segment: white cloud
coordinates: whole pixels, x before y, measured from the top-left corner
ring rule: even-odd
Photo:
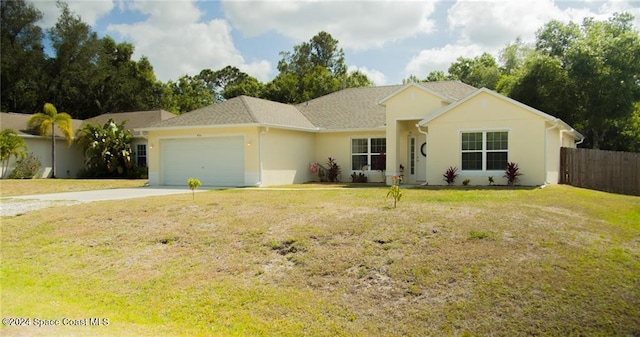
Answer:
[[[92,26],[103,16],[111,12],[115,5],[112,0],[103,0],[99,1],[87,0],[75,0],[66,2],[70,10],[77,15],[79,15],[84,22]],[[33,3],[35,7],[43,13],[43,17],[39,24],[46,29],[55,25],[60,15],[60,11],[55,1],[47,0],[30,0],[29,2]]]
[[[174,80],[186,74],[194,75],[207,68],[215,70],[231,65],[239,68],[262,81],[266,81],[269,77],[271,70],[271,66],[268,61],[260,60],[248,63],[235,47],[230,34],[231,28],[225,19],[216,19],[205,22],[199,22],[202,14],[192,1],[146,2],[136,1],[126,5],[128,10],[138,11],[149,16],[145,21],[129,24],[108,25],[107,31],[113,32],[130,41],[135,45],[135,56],[147,55],[153,65],[156,76],[163,81]]]
[[[635,16],[634,25],[636,30],[640,30],[640,1],[622,1],[610,0],[605,3],[600,7],[599,12],[602,14],[608,13],[625,12],[629,12]],[[611,15],[606,15],[607,18]]]
[[[448,21],[450,29],[459,34],[458,43],[463,44],[472,43],[488,47],[502,46],[520,36],[526,42],[531,41],[536,31],[545,23],[557,17],[560,12],[552,0],[520,1],[508,1],[488,0],[480,2],[458,1],[448,10]]]
[[[562,4],[551,0],[531,0],[527,1],[511,0],[497,0],[469,1],[459,0],[449,8],[447,20],[451,36],[450,42],[444,46],[421,50],[405,67],[406,76],[413,74],[421,78],[426,77],[430,71],[439,70],[446,72],[451,63],[455,62],[458,57],[472,58],[487,52],[498,58],[500,50],[520,36],[525,43],[531,43],[535,41],[535,33],[548,22],[555,19],[564,22],[572,21],[580,24],[585,17],[592,17],[598,20],[605,20],[609,18],[616,12],[628,11],[636,16],[636,28],[640,27],[640,2],[622,1],[615,0],[605,1],[574,1]],[[558,4],[566,5],[561,9]]]
[[[356,66],[349,66],[348,68],[348,72],[359,71],[366,75],[374,84],[375,86],[379,86],[384,85],[387,83],[387,79],[385,75],[381,72],[377,70],[373,69],[370,69],[365,66],[360,67]]]
[[[408,63],[405,69],[405,78],[411,75],[415,75],[420,79],[426,78],[430,72],[440,70],[446,73],[451,63],[455,62],[458,57],[473,58],[480,55],[485,51],[490,52],[478,45],[456,45],[448,44],[441,48],[427,49],[423,50]]]
[[[379,1],[250,1],[222,1],[222,7],[226,16],[237,29],[247,36],[257,36],[273,31],[296,41],[306,41],[321,31],[326,31],[339,41],[341,47],[356,50],[382,46],[389,42],[401,40],[424,33],[433,33],[436,24],[429,18],[435,10],[435,1],[403,2]]]

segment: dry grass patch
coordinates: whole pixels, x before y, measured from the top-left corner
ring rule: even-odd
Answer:
[[[104,189],[121,188],[142,187],[147,183],[147,179],[134,179],[130,180],[120,179],[4,179],[0,181],[0,197],[27,195],[69,192]]]
[[[199,194],[194,202],[188,194],[126,201],[111,201],[43,210],[2,220],[2,317],[109,317],[111,325],[97,328],[58,328],[55,333],[105,335],[132,333],[139,335],[292,335],[499,335],[640,335],[640,198],[623,196],[559,186],[538,190],[409,190],[396,210],[387,208],[386,189],[301,190],[297,191],[250,190],[209,191]],[[50,335],[52,330],[2,327],[2,334]]]

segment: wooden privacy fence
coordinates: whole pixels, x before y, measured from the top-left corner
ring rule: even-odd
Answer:
[[[600,150],[569,148],[564,147],[561,149],[560,168],[560,184],[569,184],[573,186],[609,192],[632,195],[640,195],[640,153],[606,151]]]

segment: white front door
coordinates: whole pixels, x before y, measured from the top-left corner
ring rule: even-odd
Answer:
[[[419,135],[410,135],[408,141],[408,167],[405,168],[405,177],[408,177],[408,183],[421,183],[426,181],[426,163],[427,157],[426,136],[421,134]]]

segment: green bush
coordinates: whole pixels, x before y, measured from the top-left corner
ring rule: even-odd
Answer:
[[[338,177],[340,173],[340,166],[336,163],[334,158],[329,157],[327,162],[328,170],[327,175],[327,179],[331,182],[336,182],[338,181]]]
[[[9,177],[11,179],[31,179],[37,176],[41,173],[42,166],[40,160],[31,153],[23,159],[18,160],[15,167],[13,171]]]
[[[455,181],[458,176],[457,172],[458,168],[456,167],[452,167],[450,166],[443,175],[444,179],[447,183],[449,186],[453,185]]]
[[[359,173],[353,172],[351,176],[352,182],[353,183],[367,183],[368,181],[368,179],[366,175],[362,172]]]

